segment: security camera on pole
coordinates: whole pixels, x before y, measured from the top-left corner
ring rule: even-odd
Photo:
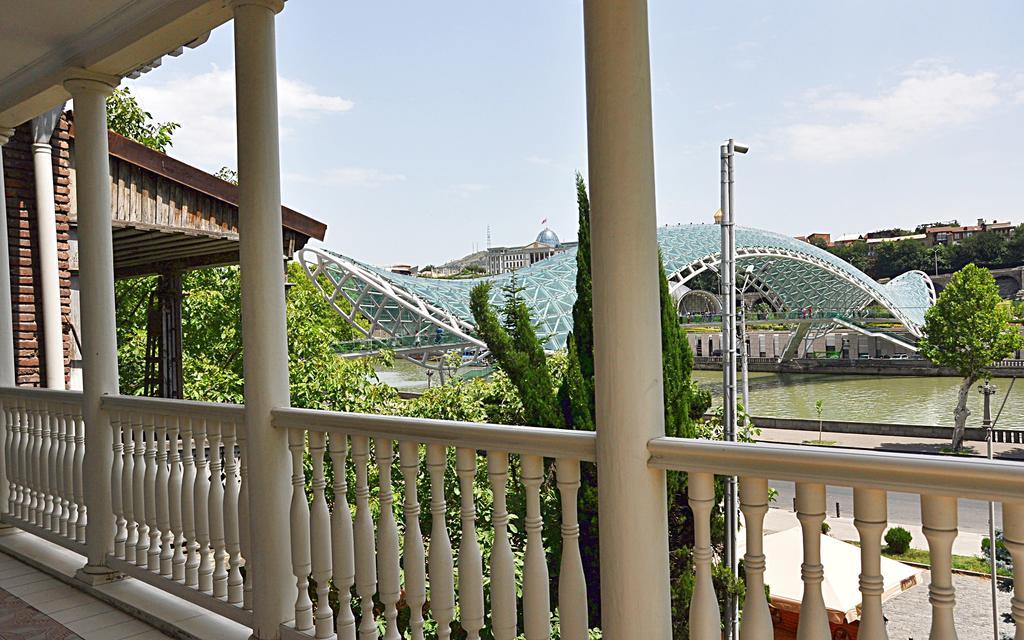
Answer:
[[[721,147],[720,159],[721,169],[721,260],[720,273],[723,317],[722,340],[723,364],[723,433],[725,441],[737,441],[737,356],[736,287],[734,213],[733,204],[733,159],[736,153],[745,154],[749,149],[745,146],[736,144],[732,138]],[[738,522],[738,489],[736,477],[730,475],[727,479],[727,488],[725,496],[725,559],[733,575],[739,577],[736,541]],[[725,621],[725,640],[732,640],[738,636],[738,603],[734,597],[729,597],[726,602]]]

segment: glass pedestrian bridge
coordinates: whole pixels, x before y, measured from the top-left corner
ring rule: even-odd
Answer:
[[[297,253],[305,271],[329,303],[367,339],[425,348],[466,343],[484,347],[476,336],[469,304],[471,288],[482,282],[492,282],[491,302],[501,305],[504,287],[515,277],[548,349],[562,348],[572,327],[572,306],[575,300],[576,249],[571,249],[513,273],[466,279],[436,279],[396,274],[337,253],[307,248]],[[856,319],[866,317],[868,307],[881,306],[914,338],[920,336],[926,309],[935,302],[935,290],[928,276],[920,271],[910,271],[882,285],[849,263],[809,243],[769,231],[736,226],[737,284],[759,294],[775,313],[809,317],[869,334],[874,331]],[[690,224],[658,228],[658,240],[673,297],[678,303],[690,292],[693,279],[705,272],[717,274],[720,264],[720,226],[708,224]]]

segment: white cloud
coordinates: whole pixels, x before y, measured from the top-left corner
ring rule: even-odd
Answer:
[[[175,132],[170,155],[206,169],[236,165],[235,91],[233,69],[222,69],[214,65],[208,72],[192,76],[169,76],[165,78],[155,74],[148,75],[128,86],[140,102],[157,120],[178,122],[182,127]],[[294,123],[346,112],[353,108],[353,102],[342,97],[320,94],[313,86],[300,81],[278,76],[278,99],[282,138],[286,138],[295,130]]]
[[[866,96],[823,88],[806,92],[802,104],[814,121],[792,125],[784,131],[791,154],[799,158],[821,161],[832,161],[879,156],[896,150],[918,138],[974,122],[1004,101],[1004,92],[996,73],[984,72],[971,75],[930,64],[914,64],[897,85],[874,96]]]
[[[406,181],[406,175],[398,173],[388,173],[374,168],[358,167],[338,167],[327,170],[316,176],[293,173],[289,173],[284,176],[286,180],[293,182],[341,187],[351,187],[376,188],[386,184]]]
[[[442,190],[444,193],[448,193],[462,198],[466,198],[486,190],[490,187],[486,184],[474,183],[457,183],[449,186]]]

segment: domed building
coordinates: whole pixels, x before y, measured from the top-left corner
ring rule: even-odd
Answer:
[[[560,241],[556,233],[546,226],[538,235],[535,242],[537,243],[546,244],[556,248],[560,246]]]
[[[508,247],[495,247],[487,249],[487,270],[489,275],[495,275],[512,272],[529,266],[576,246],[576,242],[563,244],[556,233],[546,225],[537,236],[534,242],[524,246]]]

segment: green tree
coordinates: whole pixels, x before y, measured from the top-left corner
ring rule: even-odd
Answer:
[[[289,374],[293,406],[352,411],[389,412],[388,407],[398,399],[392,388],[377,384],[371,361],[341,359],[330,346],[354,338],[354,329],[324,301],[315,284],[308,279],[296,263],[288,265],[290,285],[286,300],[289,353]],[[182,314],[184,397],[192,400],[241,403],[243,399],[242,341],[240,312],[241,298],[239,270],[236,266],[194,270],[184,274]],[[120,384],[122,393],[136,395],[143,393],[146,332],[146,307],[156,284],[156,277],[119,280],[114,288],[116,296]]]
[[[990,231],[985,231],[968,236],[952,247],[950,259],[953,269],[960,269],[970,263],[977,265],[997,265],[1005,262],[1007,255],[1007,237]]]
[[[1010,264],[1017,265],[1024,263],[1024,223],[1016,227],[1006,245],[1006,250],[1005,261]]]
[[[963,379],[954,413],[953,449],[957,451],[961,448],[968,416],[967,399],[972,386],[987,374],[986,369],[992,364],[1009,356],[1017,349],[1024,347],[1024,341],[1017,326],[1010,323],[1013,318],[1011,310],[1001,299],[994,278],[987,269],[969,264],[953,275],[933,306],[926,312],[922,338],[919,343],[921,353],[937,365],[956,369]]]
[[[172,145],[172,134],[181,126],[177,122],[154,122],[152,114],[143,109],[127,87],[114,89],[106,101],[106,109],[109,129],[117,133],[163,153]]]
[[[518,295],[518,286],[514,281],[504,289],[505,299],[503,318],[499,318],[489,301],[491,286],[489,282],[480,283],[471,290],[470,308],[474,318],[478,335],[486,344],[496,362],[506,372],[518,391],[524,408],[525,417],[530,425],[546,427],[564,427],[564,421],[558,405],[555,389],[547,364],[544,348],[537,336],[528,306]]]
[[[238,174],[237,170],[232,169],[227,166],[222,166],[214,175],[224,181],[237,185],[238,183]]]

